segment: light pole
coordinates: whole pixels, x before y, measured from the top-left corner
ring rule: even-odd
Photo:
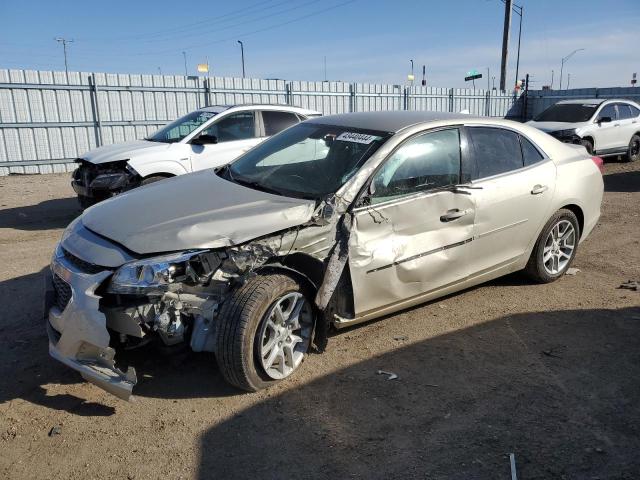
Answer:
[[[409,77],[410,82],[411,80],[411,84],[413,87],[414,77],[414,63],[413,59],[410,60],[411,66],[411,73]]]
[[[74,39],[66,39],[62,37],[55,37],[57,38],[53,39],[59,43],[62,43],[63,47],[64,58],[65,68],[66,75],[68,76],[68,70],[67,49],[67,44],[69,43],[73,43]]]
[[[580,48],[573,51],[568,55],[567,56],[562,58],[561,62],[560,83],[559,89],[562,90],[563,70],[564,63],[565,63],[576,53],[580,51],[584,51],[585,49],[584,48]]]
[[[514,3],[513,6],[514,10],[519,16],[519,28],[518,45],[517,54],[516,69],[516,73],[515,84],[517,84],[519,72],[519,61],[520,53],[521,37],[522,27],[523,11],[523,7]],[[520,9],[518,10],[515,9]]]
[[[243,42],[239,40],[237,41],[240,45],[241,49],[242,70],[242,77],[245,78],[245,66],[244,53]]]
[[[188,75],[187,62],[187,58],[186,53],[187,52],[183,51],[182,52],[184,59],[184,63],[185,77],[189,76]]]

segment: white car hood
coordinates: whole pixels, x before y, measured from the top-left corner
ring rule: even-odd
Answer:
[[[588,122],[569,123],[565,122],[538,122],[531,120],[526,123],[526,124],[545,132],[551,132],[561,130],[576,129],[584,126],[588,124]]]
[[[127,160],[133,156],[141,154],[158,153],[168,150],[172,144],[157,142],[153,142],[145,140],[138,140],[129,142],[106,145],[87,152],[79,157],[94,164],[99,164],[116,161]]]
[[[81,219],[83,225],[92,231],[117,243],[138,254],[147,254],[201,248],[218,248],[240,244],[258,237],[303,224],[311,219],[315,206],[315,201],[274,195],[239,185],[218,177],[213,170],[209,169],[161,181],[136,189],[102,202],[86,210]]]

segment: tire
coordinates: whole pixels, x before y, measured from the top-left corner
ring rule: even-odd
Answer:
[[[154,175],[152,176],[146,177],[141,181],[140,185],[146,185],[170,178],[170,177],[165,176],[161,175]]]
[[[594,154],[594,146],[593,142],[589,139],[581,139],[580,144],[584,146],[590,156]]]
[[[544,226],[536,242],[524,272],[533,280],[539,283],[550,283],[563,276],[575,258],[580,236],[579,224],[576,215],[568,209],[561,209],[554,214]],[[558,242],[557,249],[554,243],[554,238],[558,232],[555,228],[560,225],[560,234],[567,233],[570,225],[574,234],[568,233],[563,245],[562,241]],[[573,244],[570,251],[569,244]],[[563,231],[564,226],[568,228]],[[557,258],[557,269],[555,262]]]
[[[640,134],[634,134],[631,139],[628,147],[627,156],[627,162],[636,162],[640,160]]]
[[[307,298],[311,298],[298,281],[288,275],[276,273],[268,273],[255,275],[234,291],[222,306],[219,316],[216,351],[217,361],[222,374],[227,382],[240,389],[252,392],[266,388],[297,371],[311,344],[314,322],[314,310]],[[299,335],[284,329],[279,333],[271,328],[278,306],[282,307],[288,301],[294,302],[293,313],[298,301],[302,302],[298,316],[301,327]],[[282,352],[277,363],[271,360],[273,366],[269,370],[265,366],[275,349]],[[297,363],[289,372],[285,363],[295,357]],[[261,355],[268,344],[273,344],[269,355]],[[276,373],[283,369],[281,379]],[[288,347],[289,357],[284,353]],[[291,338],[297,343],[291,344]],[[295,353],[291,345],[295,345]],[[304,340],[298,342],[298,337]]]

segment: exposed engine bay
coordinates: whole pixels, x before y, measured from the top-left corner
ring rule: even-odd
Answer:
[[[77,194],[81,206],[85,208],[106,199],[141,185],[142,179],[128,164],[126,160],[99,164],[94,164],[82,159],[77,159],[78,168],[73,172],[72,179],[72,187]]]

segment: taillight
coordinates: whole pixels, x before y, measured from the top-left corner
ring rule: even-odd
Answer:
[[[604,162],[602,158],[597,156],[592,156],[591,158],[598,168],[600,170],[601,174],[604,174]]]

